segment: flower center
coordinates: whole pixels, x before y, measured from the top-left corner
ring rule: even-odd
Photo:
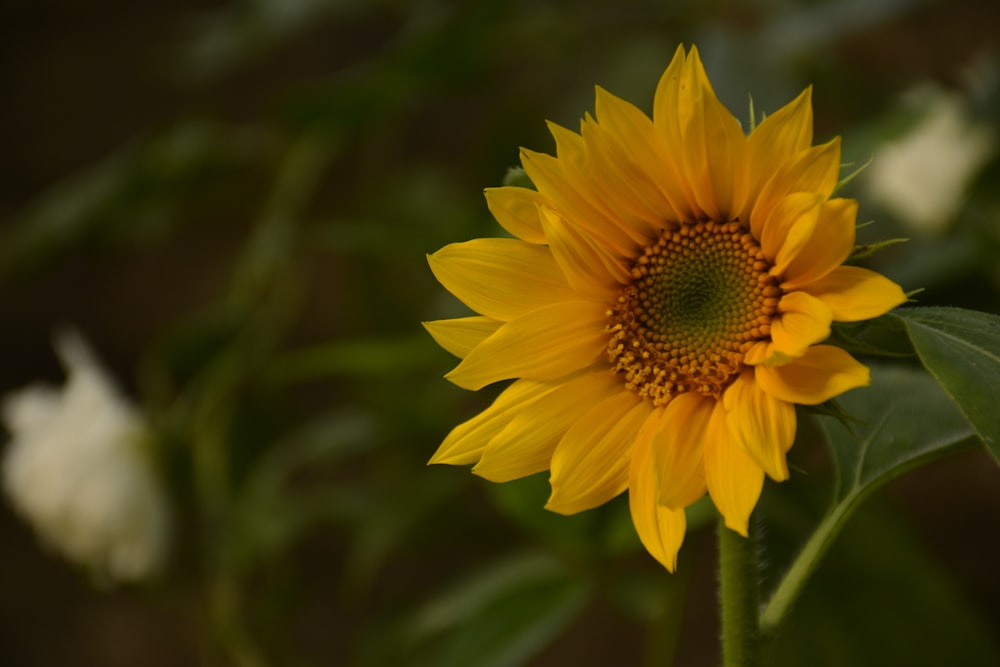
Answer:
[[[616,304],[608,311],[608,358],[616,373],[623,375],[628,388],[657,405],[664,405],[680,393],[693,392],[719,397],[739,373],[745,354],[756,341],[767,339],[781,293],[776,280],[767,273],[770,268],[756,241],[739,222],[697,222],[664,231],[656,243],[646,247],[631,268],[632,281],[622,289]]]

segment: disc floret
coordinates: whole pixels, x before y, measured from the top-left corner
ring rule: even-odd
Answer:
[[[755,342],[769,338],[771,318],[775,315],[781,292],[774,277],[769,274],[770,265],[752,234],[739,222],[702,221],[665,229],[655,243],[646,246],[631,266],[631,281],[622,289],[616,302],[608,311],[608,358],[615,372],[621,375],[629,389],[660,407],[681,393],[693,392],[718,398],[741,371],[744,356]]]

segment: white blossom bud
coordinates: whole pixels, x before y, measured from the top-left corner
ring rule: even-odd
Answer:
[[[92,569],[97,575],[120,581],[144,579],[156,572],[165,559],[168,540],[169,508],[163,490],[144,445],[148,430],[142,416],[118,391],[78,333],[68,332],[58,335],[54,344],[68,374],[64,388],[34,385],[8,395],[2,402],[2,414],[12,438],[6,449],[3,464],[3,485],[15,509],[32,525],[41,539],[68,558]]]

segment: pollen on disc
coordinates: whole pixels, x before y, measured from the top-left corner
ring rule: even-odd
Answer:
[[[708,222],[686,224],[666,230],[633,261],[630,283],[623,288],[608,313],[608,360],[630,389],[657,405],[663,405],[681,393],[692,392],[719,397],[740,371],[744,355],[755,342],[767,339],[781,292],[768,270],[772,267],[749,232],[738,222]]]

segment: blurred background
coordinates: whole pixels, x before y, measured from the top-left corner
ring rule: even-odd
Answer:
[[[448,243],[499,234],[480,193],[518,163],[518,146],[553,151],[545,119],[576,129],[597,84],[649,111],[656,82],[679,43],[698,45],[717,93],[738,118],[747,119],[749,93],[758,112],[772,112],[813,83],[817,142],[842,134],[846,163],[873,163],[845,191],[860,200],[864,239],[911,238],[874,256],[870,263],[918,295],[920,303],[1000,312],[1000,5],[994,0],[711,0],[643,1],[252,0],[238,1],[6,0],[0,7],[0,302],[4,315],[0,392],[64,376],[50,344],[53,330],[69,324],[84,332],[121,386],[148,414],[176,516],[169,566],[155,581],[115,586],[95,579],[46,548],[5,502],[0,510],[0,663],[13,666],[332,665],[592,665],[715,664],[717,650],[713,509],[695,508],[677,575],[669,576],[640,548],[623,501],[569,519],[545,513],[546,476],[494,486],[462,469],[424,466],[447,431],[488,404],[497,391],[464,392],[441,379],[456,361],[434,345],[419,323],[465,312],[431,277],[424,256]],[[978,446],[908,474],[874,495],[826,556],[771,650],[771,665],[1000,665],[1000,471]],[[768,562],[777,569],[809,525],[789,507],[822,509],[833,483],[827,454],[805,425],[792,455],[793,481],[764,491]]]

